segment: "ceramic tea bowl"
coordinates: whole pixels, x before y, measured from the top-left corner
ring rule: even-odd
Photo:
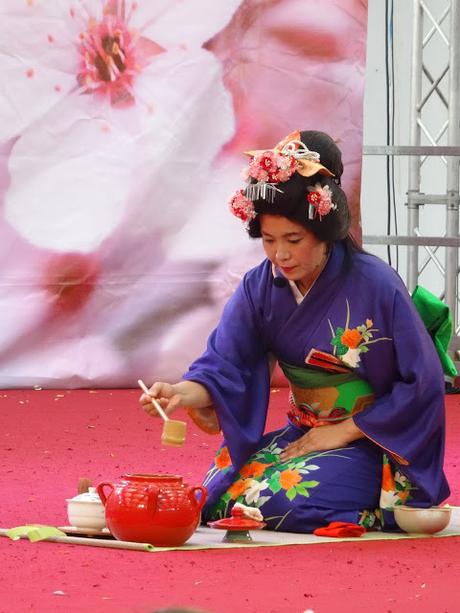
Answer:
[[[95,488],[90,486],[89,491],[78,495],[71,499],[67,499],[67,512],[70,525],[74,527],[96,530],[101,530],[106,527],[105,510],[104,506]]]
[[[396,506],[394,510],[395,521],[400,528],[407,533],[428,534],[434,534],[446,528],[449,523],[451,516],[451,509],[449,506],[424,508],[416,508],[405,506]]]

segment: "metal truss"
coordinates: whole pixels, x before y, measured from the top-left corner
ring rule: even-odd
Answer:
[[[409,156],[409,169],[407,199],[407,236],[363,236],[364,244],[407,245],[407,288],[412,292],[426,266],[434,266],[444,281],[444,290],[441,297],[450,308],[454,318],[456,333],[451,347],[455,352],[460,349],[458,316],[459,229],[460,97],[460,0],[413,0],[413,24],[412,41],[410,129],[409,146],[364,146],[364,155]],[[443,206],[445,210],[445,234],[441,237],[421,235],[420,224],[421,207],[425,205]],[[421,185],[430,185],[430,169],[427,162],[430,156],[436,156],[445,170],[445,193],[424,193]],[[445,48],[446,65],[439,65],[439,48]],[[441,246],[445,249],[444,263],[439,256],[438,251]],[[422,246],[425,252],[425,259],[420,258],[419,251]],[[432,112],[435,104],[436,112]]]

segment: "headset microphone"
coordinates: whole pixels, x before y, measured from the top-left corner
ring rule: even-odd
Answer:
[[[274,286],[278,288],[282,288],[286,287],[287,283],[287,280],[282,276],[275,276],[273,280],[273,282]]]

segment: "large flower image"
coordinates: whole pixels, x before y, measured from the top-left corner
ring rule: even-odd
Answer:
[[[316,128],[330,132],[344,149],[348,182],[358,185],[361,150],[361,98],[366,16],[365,4],[359,0],[321,0],[322,11],[306,11],[303,0],[70,0],[1,0],[0,5],[0,58],[3,78],[0,87],[0,266],[2,278],[0,371],[3,386],[132,386],[136,380],[176,380],[202,350],[207,336],[218,321],[223,306],[246,270],[260,262],[259,242],[250,240],[225,204],[240,182],[243,150],[268,148],[293,129]],[[251,209],[236,209],[248,221]]]
[[[198,293],[186,281],[195,262],[167,262],[171,240],[201,210],[213,160],[235,129],[231,98],[223,84],[221,64],[202,44],[228,24],[241,0],[232,0],[219,7],[213,0],[126,1],[6,0],[0,4],[0,56],[4,77],[0,90],[0,228],[3,278],[13,280],[3,286],[4,321],[1,358],[4,385],[16,385],[19,380],[32,384],[59,380],[74,385],[81,381],[130,382],[135,371],[148,378],[153,356],[160,351],[169,354],[170,346],[164,348],[163,334],[175,328],[164,324],[165,303],[172,318],[180,318],[183,310],[170,308],[170,288],[181,284],[181,309],[193,314]],[[153,349],[145,331],[146,322],[157,331]],[[141,336],[135,334],[139,326],[145,329]],[[156,291],[144,292],[156,284]]]
[[[160,1],[96,0],[79,1],[5,0],[0,9],[0,54],[9,95],[0,96],[0,142],[13,141],[8,163],[9,185],[5,198],[5,217],[19,234],[37,246],[62,251],[91,252],[122,223],[133,224],[132,219],[126,221],[126,212],[141,208],[146,211],[135,215],[136,232],[142,222],[146,232],[153,227],[167,230],[186,221],[191,209],[183,205],[199,188],[213,159],[233,133],[233,112],[230,97],[223,85],[220,63],[202,45],[227,24],[240,0],[230,0],[217,6],[213,0]],[[202,131],[205,122],[207,137]]]

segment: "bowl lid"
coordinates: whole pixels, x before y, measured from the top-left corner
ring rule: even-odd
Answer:
[[[208,522],[208,525],[213,528],[230,530],[233,531],[242,531],[247,530],[262,529],[267,524],[252,519],[239,517],[232,517]]]
[[[95,487],[89,487],[88,491],[77,495],[71,499],[67,499],[68,502],[72,501],[85,502],[91,502],[102,503],[98,493],[97,492]]]

